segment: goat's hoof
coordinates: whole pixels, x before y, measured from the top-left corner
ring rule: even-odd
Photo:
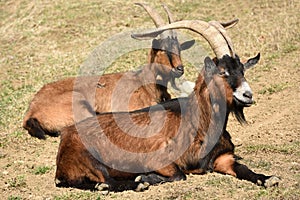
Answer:
[[[58,185],[62,182],[60,180],[56,178],[55,180],[55,184]]]
[[[99,191],[109,191],[109,185],[105,183],[98,183],[95,185],[95,189],[97,189]]]
[[[162,176],[155,174],[149,174],[147,175],[141,175],[137,177],[136,176],[135,182],[146,182],[152,185],[155,184],[165,182],[164,176],[163,178]]]
[[[271,176],[271,177],[265,180],[264,186],[267,187],[278,186],[279,182],[280,182],[280,178],[275,176]]]
[[[145,183],[139,183],[136,189],[134,189],[136,190],[134,191],[141,192],[149,188],[150,184],[147,182],[143,182]]]
[[[141,182],[142,178],[142,176],[138,176],[135,178],[135,182]]]

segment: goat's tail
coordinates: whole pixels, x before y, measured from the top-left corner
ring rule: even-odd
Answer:
[[[59,136],[58,132],[51,132],[44,130],[37,119],[33,118],[30,118],[25,121],[24,122],[23,127],[27,130],[30,135],[39,139],[46,139],[46,136],[44,135],[48,135],[53,137],[57,137]]]

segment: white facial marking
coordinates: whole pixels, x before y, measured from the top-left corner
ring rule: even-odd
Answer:
[[[245,97],[243,94],[246,92],[250,92],[252,95],[252,91],[249,85],[246,81],[243,81],[241,84],[236,90],[233,94],[235,98],[236,98],[240,101],[246,103],[252,103],[252,98]]]

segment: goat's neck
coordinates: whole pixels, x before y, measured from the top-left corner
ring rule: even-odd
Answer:
[[[190,120],[193,125],[193,127],[196,129],[206,130],[209,124],[212,112],[212,107],[210,103],[209,95],[207,87],[204,81],[198,79],[196,86],[193,93],[189,95],[189,102],[187,105],[188,107],[186,111],[185,117],[190,118],[186,120]]]
[[[138,75],[145,81],[143,82],[150,82],[155,83],[156,78],[157,80],[158,75],[162,75],[160,73],[160,69],[162,66],[162,64],[156,63],[148,63],[140,72]],[[163,76],[162,78],[164,78]]]
[[[197,168],[206,169],[210,162],[209,155],[212,151],[222,135],[225,131],[229,113],[225,111],[225,116],[219,115],[220,111],[223,113],[224,109],[215,105],[221,101],[212,101],[208,87],[203,79],[199,77],[196,83],[194,91],[189,97],[185,114],[183,115],[184,119],[183,121],[187,122],[186,127],[183,131],[182,136],[185,139],[180,141],[189,142],[190,146],[186,151],[184,155],[178,160],[178,164],[183,168],[186,168],[190,164],[197,167]],[[194,159],[192,160],[186,160],[192,156]]]
[[[167,87],[168,80],[165,79],[167,78],[162,77],[161,76],[162,80],[159,80],[157,79],[159,74],[159,68],[161,67],[160,64],[154,63],[149,63],[136,75],[140,78],[138,78],[141,82],[141,84],[145,87],[143,87],[147,92],[156,96],[156,102],[160,102],[162,94],[167,91],[165,91],[165,87]]]
[[[187,110],[186,115],[190,120],[193,125],[197,131],[197,135],[202,134],[207,132],[211,125],[214,127],[215,131],[221,134],[226,128],[227,123],[229,114],[229,110],[226,105],[226,102],[218,92],[218,95],[214,94],[218,88],[213,88],[209,90],[207,85],[203,78],[200,76],[197,81],[194,91],[189,97],[189,101]]]

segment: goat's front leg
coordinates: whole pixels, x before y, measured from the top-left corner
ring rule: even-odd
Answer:
[[[258,174],[249,169],[248,167],[235,161],[234,156],[233,154],[229,153],[225,154],[223,154],[218,157],[217,158],[214,162],[214,171],[225,174],[228,174],[236,177],[239,179],[246,180],[254,183],[258,185],[261,185],[265,187],[277,186],[280,180],[278,177],[274,176],[267,176],[262,174]]]
[[[148,189],[150,184],[146,182],[136,181],[129,180],[127,181],[117,181],[110,178],[110,179],[103,183],[98,183],[94,188],[100,191],[108,191],[121,192],[127,190],[134,190],[138,192],[144,191],[144,190]]]
[[[235,162],[234,166],[234,170],[237,178],[247,180],[252,182],[258,185],[264,186],[265,187],[269,187],[276,186],[279,184],[280,178],[279,178],[275,176],[267,176],[263,174],[258,174],[249,169],[248,167],[242,164]]]

